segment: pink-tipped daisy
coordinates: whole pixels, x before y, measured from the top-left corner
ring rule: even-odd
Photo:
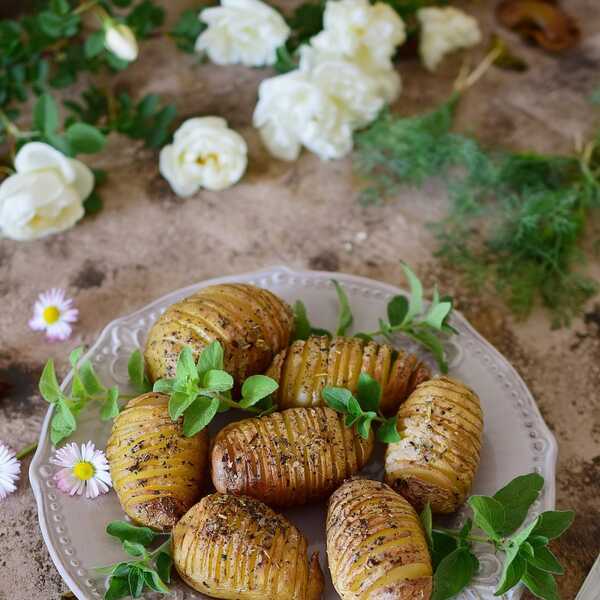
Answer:
[[[16,490],[16,482],[19,480],[21,465],[17,459],[15,453],[2,443],[0,443],[0,500],[4,499]]]
[[[54,476],[54,480],[61,491],[70,495],[81,495],[85,492],[86,498],[92,499],[107,492],[112,485],[108,462],[103,451],[95,449],[94,443],[90,441],[79,446],[75,443],[69,443],[56,451],[54,456],[49,459],[51,463],[62,467]]]
[[[45,331],[48,339],[54,341],[63,341],[69,338],[72,332],[72,328],[70,324],[76,322],[78,318],[78,310],[72,307],[73,300],[65,297],[65,290],[53,287],[50,291],[40,294],[34,306],[34,313],[33,318],[28,322],[31,329],[39,331]]]

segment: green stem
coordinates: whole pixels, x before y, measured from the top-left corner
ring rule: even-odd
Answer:
[[[16,457],[19,461],[20,460],[36,450],[38,444],[39,443],[35,442],[31,444],[27,446],[26,446],[19,451],[17,452]]]
[[[74,10],[72,12],[73,15],[77,15],[87,11],[88,10],[98,4],[98,0],[89,0],[88,2],[84,2],[80,5]]]
[[[172,537],[170,533],[168,536],[166,540],[156,549],[149,554],[152,558],[158,554],[162,551],[163,551],[166,546],[170,546],[172,541]]]
[[[432,529],[434,531],[445,534],[456,539],[462,539],[458,531],[451,529],[438,526]],[[494,543],[489,537],[484,536],[472,535],[467,535],[464,539],[475,542],[488,543]]]
[[[218,396],[220,401],[224,404],[231,408],[237,409],[252,413],[259,414],[264,411],[260,409],[253,406],[248,407],[244,408],[242,407],[236,402],[226,397],[219,393]]]

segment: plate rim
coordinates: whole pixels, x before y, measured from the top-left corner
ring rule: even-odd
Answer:
[[[132,319],[160,304],[173,295],[184,295],[202,287],[244,279],[257,278],[261,276],[273,276],[279,273],[301,277],[318,277],[339,278],[350,283],[370,286],[374,285],[392,294],[407,293],[403,288],[371,278],[342,272],[304,269],[296,269],[283,265],[275,265],[257,270],[206,279],[166,293],[130,313],[112,320],[105,325],[87,351],[83,354],[82,359],[89,358],[116,324]],[[43,539],[55,567],[72,592],[81,600],[88,600],[89,597],[77,582],[63,566],[63,562],[50,538],[44,507],[42,487],[38,472],[42,458],[51,443],[48,434],[48,430],[54,406],[50,404],[43,421],[36,451],[31,461],[28,472],[30,484],[35,498],[38,520]],[[553,510],[556,503],[556,470],[558,454],[558,445],[556,437],[548,426],[530,389],[512,364],[496,347],[479,333],[459,310],[454,310],[452,314],[478,341],[486,346],[488,350],[496,359],[500,360],[519,384],[530,401],[539,428],[543,431],[548,442],[545,461],[552,471],[552,481],[545,491],[548,503]],[[66,389],[70,383],[73,373],[71,368],[60,385],[62,390]],[[517,600],[521,593],[517,590],[512,600]]]

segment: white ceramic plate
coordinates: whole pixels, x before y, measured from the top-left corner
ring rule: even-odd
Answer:
[[[450,374],[463,380],[479,394],[483,405],[485,425],[481,463],[473,488],[474,493],[491,494],[515,476],[536,470],[545,477],[545,489],[532,508],[532,515],[555,507],[555,466],[557,450],[555,439],[546,426],[527,387],[505,358],[475,332],[461,314],[455,313],[450,323],[459,331],[447,348],[451,357]],[[346,288],[355,318],[355,331],[376,330],[378,317],[384,315],[387,302],[394,295],[404,291],[389,285],[356,276],[310,271],[296,272],[281,266],[258,272],[210,280],[173,292],[138,311],[109,324],[87,354],[103,380],[109,385],[118,384],[124,392],[128,387],[127,360],[132,350],[143,345],[148,329],[166,307],[201,288],[216,283],[238,281],[251,283],[271,290],[290,302],[300,299],[304,302],[315,325],[333,329],[337,313],[337,299],[330,280],[333,276]],[[114,491],[93,501],[66,496],[58,492],[52,479],[55,468],[48,463],[53,449],[48,433],[51,408],[44,421],[39,447],[30,466],[30,479],[37,502],[42,533],[56,567],[79,600],[102,598],[106,582],[92,568],[116,562],[124,557],[119,544],[104,533],[108,521],[124,517]],[[327,573],[324,539],[325,506],[313,505],[285,512],[309,539],[310,550],[319,549],[323,571]],[[476,549],[481,563],[481,570],[471,586],[461,595],[462,599],[492,600],[501,566],[491,547],[483,545]],[[99,448],[104,448],[110,432],[110,424],[101,422],[92,408],[83,412],[73,441],[82,442],[91,438]],[[205,598],[179,583],[169,597],[181,600]],[[366,470],[371,476],[381,477],[382,462],[376,459]],[[326,600],[338,598],[327,574]],[[415,347],[399,337],[398,344],[415,352]],[[520,590],[513,590],[506,598],[517,599],[520,595]],[[211,434],[223,425],[222,421],[211,425]],[[454,520],[465,518],[460,512]],[[70,375],[62,385],[69,385]]]

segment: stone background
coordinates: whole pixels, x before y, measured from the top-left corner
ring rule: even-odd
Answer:
[[[350,159],[326,163],[305,152],[295,164],[270,159],[250,124],[258,84],[270,71],[200,64],[196,58],[177,52],[169,41],[153,40],[143,44],[141,60],[118,76],[119,85],[138,97],[152,91],[177,104],[179,120],[196,115],[221,115],[242,134],[249,144],[249,170],[240,185],[221,193],[201,192],[187,201],[176,198],[157,170],[157,155],[126,139],[112,139],[107,150],[87,162],[110,171],[110,179],[102,191],[106,208],[64,234],[29,244],[0,240],[0,439],[18,449],[36,439],[47,406],[35,391],[42,364],[52,355],[64,375],[68,350],[81,343],[90,344],[107,322],[132,311],[171,290],[208,278],[277,264],[354,273],[401,285],[400,259],[408,261],[429,285],[436,281],[459,300],[459,307],[477,328],[512,361],[534,393],[544,417],[559,440],[558,507],[578,510],[574,526],[553,548],[567,569],[559,584],[563,599],[573,599],[599,550],[600,525],[600,300],[591,300],[584,316],[567,329],[551,331],[546,316],[537,312],[526,323],[515,322],[493,294],[469,295],[457,275],[442,268],[432,256],[433,240],[424,224],[444,214],[446,200],[442,188],[431,182],[421,190],[406,189],[383,207],[362,208],[355,199],[361,184],[352,175]],[[595,116],[585,97],[600,81],[600,9],[597,0],[571,0],[567,7],[580,23],[584,37],[578,48],[559,57],[547,55],[503,31],[503,35],[531,67],[523,75],[494,69],[466,97],[460,107],[459,129],[476,132],[482,141],[508,147],[546,151],[571,151],[574,137],[589,133]],[[67,591],[48,555],[38,528],[34,498],[24,475],[17,492],[0,506],[0,600],[56,599]],[[73,338],[64,344],[49,344],[26,326],[36,294],[55,286],[65,287],[82,313]],[[435,77],[425,72],[414,58],[400,63],[405,89],[395,108],[406,115],[436,104],[447,96],[462,60],[452,56]],[[464,5],[481,19],[487,35],[496,30],[491,3],[481,2]],[[170,19],[198,2],[169,2]],[[600,279],[600,260],[592,258],[587,268]],[[591,231],[590,246],[599,232]],[[484,53],[484,43],[473,58]]]

